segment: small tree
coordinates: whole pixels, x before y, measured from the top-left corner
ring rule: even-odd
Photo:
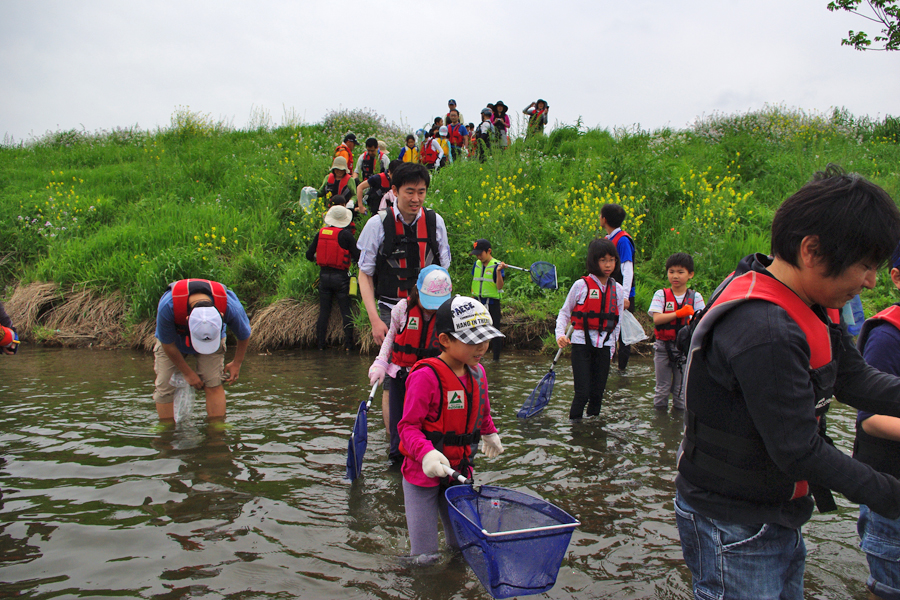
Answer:
[[[864,31],[857,32],[850,30],[847,38],[842,39],[841,44],[851,46],[857,50],[900,50],[900,6],[896,0],[869,0],[865,1],[872,13],[858,11],[862,0],[836,0],[829,3],[827,7],[829,11],[844,10],[862,17],[882,26],[881,35],[874,36],[874,42],[885,44],[880,48],[872,48],[872,41]]]

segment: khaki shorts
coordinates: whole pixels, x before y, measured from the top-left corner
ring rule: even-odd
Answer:
[[[178,370],[166,354],[161,343],[157,340],[154,349],[154,369],[156,374],[155,387],[153,398],[155,402],[161,404],[172,403],[174,399],[175,387],[171,385],[170,380],[173,374]],[[207,387],[217,387],[222,385],[224,378],[224,356],[226,348],[225,339],[223,339],[220,348],[215,353],[206,355],[202,354],[195,355],[197,358],[195,371]],[[190,355],[182,355],[186,358]]]

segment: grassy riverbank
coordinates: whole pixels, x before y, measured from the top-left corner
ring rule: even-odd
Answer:
[[[8,301],[17,288],[19,318],[28,312],[29,336],[51,338],[68,323],[101,319],[95,308],[100,301],[111,303],[99,314],[116,314],[117,343],[140,343],[167,282],[187,276],[217,279],[234,288],[263,329],[256,328],[264,347],[308,343],[309,337],[292,329],[314,327],[307,304],[314,296],[318,268],[302,256],[321,223],[321,205],[306,214],[296,203],[303,185],[318,187],[330,166],[331,151],[345,131],[386,140],[394,157],[406,132],[366,111],[336,112],[317,125],[296,124],[239,131],[188,109],[177,110],[168,128],[150,132],[134,128],[100,132],[60,131],[16,146],[0,146],[0,220],[6,227],[0,245],[0,279]],[[768,229],[776,206],[830,161],[872,179],[900,200],[900,119],[857,117],[840,110],[826,116],[771,106],[755,113],[706,116],[684,130],[586,129],[577,124],[559,127],[543,139],[517,141],[484,163],[462,160],[437,174],[428,193],[429,204],[446,218],[454,260],[451,272],[458,291],[468,291],[471,264],[467,252],[476,237],[490,237],[497,257],[523,267],[542,259],[558,265],[561,290],[543,293],[521,272],[508,277],[505,303],[516,324],[509,329],[519,339],[541,337],[573,280],[582,274],[584,251],[589,240],[599,234],[598,209],[606,202],[620,202],[630,214],[625,227],[639,242],[637,307],[645,311],[654,290],[666,283],[662,264],[673,251],[691,252],[698,266],[694,286],[706,296],[748,251],[768,250]],[[878,287],[864,296],[868,312],[893,300],[890,281],[882,274]],[[64,304],[77,296],[79,304],[67,307],[68,321],[59,316]],[[91,339],[94,334],[72,335],[75,343]],[[55,286],[23,286],[36,282],[52,282]]]

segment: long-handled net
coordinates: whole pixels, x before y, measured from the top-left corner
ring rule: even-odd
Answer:
[[[548,262],[543,261],[539,261],[532,264],[530,268],[528,269],[511,265],[506,266],[517,270],[529,272],[534,283],[543,289],[548,289],[553,290],[558,289],[557,273],[556,266]]]

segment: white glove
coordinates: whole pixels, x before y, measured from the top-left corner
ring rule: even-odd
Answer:
[[[446,473],[442,465],[451,466],[446,456],[437,450],[431,450],[423,457],[422,464],[424,474],[428,477],[442,477],[446,475]]]
[[[381,365],[373,364],[370,368],[368,372],[370,385],[375,385],[376,381],[380,386],[383,382],[386,374],[386,370]]]
[[[494,458],[503,452],[503,448],[498,433],[493,433],[483,436],[482,437],[482,451],[487,458]]]

